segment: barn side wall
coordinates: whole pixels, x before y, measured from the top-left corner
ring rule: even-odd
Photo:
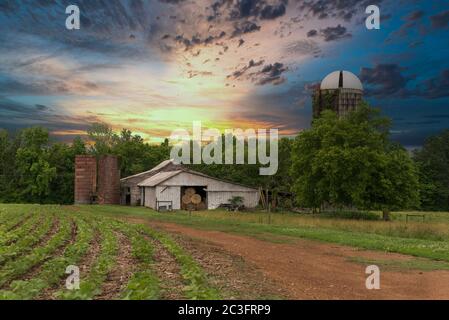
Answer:
[[[156,188],[154,187],[145,187],[145,201],[144,206],[147,207],[154,209],[156,209]]]
[[[256,191],[247,192],[239,191],[229,192],[231,191],[208,191],[208,209],[214,209],[218,208],[222,204],[228,204],[230,199],[235,196],[243,197],[243,203],[245,207],[249,208],[253,208],[257,206],[259,202],[259,193]]]
[[[234,184],[219,180],[197,175],[187,172],[183,172],[163,182],[161,185],[167,186],[207,186],[207,191],[250,191],[254,192],[258,190]]]
[[[137,183],[135,184],[128,184],[122,183],[121,186],[121,199],[120,204],[122,205],[126,205],[127,188],[130,188],[130,205],[133,206],[140,206],[141,204],[141,193],[140,189],[137,185]]]
[[[157,186],[156,189],[156,197],[157,201],[172,201],[173,209],[175,210],[179,210],[181,209],[181,205],[180,201],[181,197],[181,187],[177,186],[169,186],[171,187],[163,186]]]
[[[208,209],[216,209],[221,204],[229,203],[229,199],[235,196],[243,197],[245,207],[249,208],[253,208],[258,205],[260,196],[258,190],[239,185],[234,184],[223,181],[193,174],[187,172],[183,172],[163,182],[158,188],[168,186],[179,188],[183,186],[206,186],[208,194],[207,205],[208,203]],[[180,209],[180,195],[176,194],[173,198],[174,209],[178,209],[178,200]],[[158,193],[156,193],[158,200],[161,200]]]

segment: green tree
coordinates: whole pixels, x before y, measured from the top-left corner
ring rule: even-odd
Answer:
[[[299,134],[295,141],[293,148],[291,174],[294,180],[293,189],[297,196],[297,200],[300,205],[316,209],[326,205],[336,208],[350,207],[369,208],[383,208],[386,219],[390,209],[398,207],[402,208],[415,205],[417,201],[417,182],[416,171],[410,158],[405,150],[391,144],[388,138],[389,128],[389,120],[380,116],[379,111],[362,104],[358,110],[343,118],[338,118],[334,112],[327,110],[313,122],[312,128]],[[399,168],[404,170],[401,172],[395,172]]]
[[[47,130],[39,127],[25,129],[19,134],[20,146],[16,153],[16,169],[19,176],[17,187],[18,192],[22,200],[28,202],[36,202],[43,203],[50,192],[50,184],[56,176],[56,168],[52,167],[48,161],[48,151],[49,135]]]
[[[10,139],[9,133],[5,130],[0,130],[0,201],[7,201],[12,198],[11,187],[14,182],[14,178],[12,174],[14,171],[15,151],[13,148],[13,144]]]
[[[72,204],[74,200],[74,174],[75,166],[74,164],[75,156],[86,152],[85,149],[84,142],[78,137],[73,140],[72,145],[61,143],[55,143],[50,146],[48,153],[48,160],[50,165],[56,169],[56,177],[51,181],[50,186],[51,191],[47,197],[47,202],[51,203],[68,204]]]
[[[379,154],[371,173],[372,178],[361,198],[355,202],[363,208],[382,210],[384,220],[390,220],[389,214],[392,209],[415,208],[419,206],[419,184],[417,167],[407,152],[401,147],[397,147],[385,153]]]
[[[449,130],[445,130],[437,135],[431,137],[427,139],[422,149],[415,151],[414,158],[419,169],[420,190],[421,200],[421,205],[423,209],[432,210],[449,210]]]
[[[86,149],[85,142],[81,139],[82,138],[78,136],[76,137],[75,137],[72,143],[72,147],[71,145],[72,150],[75,155],[82,155],[86,154],[87,150]]]
[[[93,143],[90,151],[96,155],[104,155],[112,153],[112,151],[118,139],[117,135],[113,131],[107,124],[101,123],[95,123],[87,130],[89,141],[90,139]]]

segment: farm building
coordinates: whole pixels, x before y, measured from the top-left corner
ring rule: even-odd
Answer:
[[[237,196],[243,198],[243,203],[245,207],[250,208],[256,207],[259,202],[259,190],[253,188],[211,177],[202,173],[189,170],[181,165],[176,164],[171,160],[167,160],[151,170],[122,179],[121,178],[122,204],[131,205],[140,205],[152,208],[158,210],[163,207],[176,210],[181,209],[214,209],[218,207],[222,204],[228,204],[230,199]]]

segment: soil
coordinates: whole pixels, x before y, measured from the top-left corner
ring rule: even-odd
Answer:
[[[275,289],[271,290],[272,294],[278,294],[290,299],[449,299],[449,271],[421,271],[417,270],[393,271],[380,271],[380,290],[368,290],[365,286],[365,281],[368,276],[365,272],[365,265],[349,261],[350,258],[358,257],[367,259],[396,260],[412,259],[410,256],[376,251],[362,250],[350,247],[295,238],[289,243],[275,243],[253,238],[248,236],[238,235],[217,231],[200,230],[171,223],[152,222],[142,219],[129,219],[130,222],[136,222],[145,223],[153,227],[162,229],[185,239],[191,238],[203,241],[204,245],[198,245],[198,242],[184,242],[185,246],[190,249],[196,259],[210,272],[216,269],[221,269],[221,258],[219,254],[213,257],[211,248],[217,248],[228,253],[232,256],[240,257],[246,264],[253,267],[254,273],[261,275],[250,278],[243,278],[246,283],[242,284],[234,277],[229,277],[229,287],[240,285],[249,288],[253,286],[252,282],[259,284],[267,279],[275,284]],[[214,265],[214,259],[218,259]]]
[[[49,231],[36,243],[31,247],[33,248],[37,248],[43,246],[45,246],[51,239],[59,230],[60,226],[60,222],[58,218],[54,217],[52,223],[52,225]]]
[[[197,262],[207,274],[209,283],[214,287],[218,289],[222,299],[229,299],[251,300],[260,299],[275,299],[287,297],[287,292],[277,286],[275,282],[265,276],[253,263],[247,262],[241,257],[223,249],[222,247],[203,240],[178,235],[174,235],[176,242],[184,248]]]
[[[118,240],[118,251],[114,266],[110,273],[108,274],[106,279],[102,286],[102,293],[94,298],[102,301],[103,300],[120,299],[120,293],[126,286],[135,270],[138,263],[132,256],[132,246],[130,240],[126,236],[119,232],[114,232]]]
[[[88,251],[87,253],[81,260],[77,265],[79,266],[80,270],[80,274],[81,278],[85,277],[89,272],[93,264],[96,260],[100,252],[101,247],[100,244],[100,234],[98,230],[96,230]],[[54,287],[44,289],[42,293],[38,297],[39,300],[55,300],[54,294],[65,287],[66,282],[66,278],[64,276],[58,285]]]
[[[32,215],[31,214],[27,215],[24,219],[22,219],[12,226],[7,229],[6,231],[9,232],[14,230],[17,229],[24,224],[30,219]]]
[[[50,256],[40,263],[32,268],[25,276],[20,279],[23,280],[28,280],[32,279],[38,275],[42,270],[42,266],[50,259],[54,257],[57,257],[62,256],[67,247],[75,242],[77,234],[77,228],[76,223],[72,220],[71,227],[71,235],[70,239],[57,248],[55,252],[52,253],[51,258]],[[54,235],[58,231],[55,231]]]
[[[167,251],[159,241],[153,240],[148,237],[146,239],[150,242],[154,249],[153,257],[154,261],[153,268],[157,277],[160,279],[161,295],[161,299],[172,300],[176,300],[185,299],[183,292],[184,285],[182,277],[180,273],[180,268],[174,257]]]

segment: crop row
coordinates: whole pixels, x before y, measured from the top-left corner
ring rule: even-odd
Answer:
[[[76,226],[76,236],[75,241],[67,246],[61,256],[55,256],[43,264],[41,271],[37,276],[29,280],[17,280],[12,282],[10,286],[11,290],[6,290],[0,291],[0,299],[8,299],[21,300],[32,299],[38,297],[44,289],[51,288],[58,285],[63,277],[64,277],[67,266],[76,265],[80,260],[87,253],[94,235],[94,231],[89,222],[82,218],[74,218],[74,222]]]
[[[0,270],[0,288],[4,286],[12,280],[25,274],[33,267],[38,265],[51,257],[52,253],[64,244],[71,237],[71,220],[65,215],[60,215],[59,230],[51,237],[47,243],[35,248],[28,254],[20,257],[15,260],[8,261]]]
[[[0,225],[0,234],[5,234],[10,231],[16,226],[22,223],[28,219],[31,215],[32,214],[14,214],[8,211],[8,212],[2,215],[2,217]]]
[[[108,276],[116,265],[117,257],[119,253],[119,234],[125,236],[131,243],[131,253],[135,263],[133,267],[135,271],[117,297],[128,300],[142,300],[159,299],[161,295],[160,282],[165,280],[156,277],[152,241],[157,241],[174,257],[180,268],[180,274],[184,283],[183,295],[190,299],[219,299],[219,292],[209,284],[207,276],[195,260],[170,236],[142,225],[135,225],[109,218],[90,215],[61,213],[60,208],[56,207],[42,211],[38,208],[30,213],[20,213],[0,210],[0,299],[17,299],[22,300],[53,297],[57,299],[80,300],[94,299],[101,295]],[[67,276],[66,269],[68,265],[79,265],[83,259],[89,260],[88,271],[81,275],[80,290],[67,290],[63,282]],[[93,256],[89,249],[98,241],[99,251]],[[55,221],[59,221],[57,231],[52,231]]]
[[[186,284],[184,288],[185,295],[188,299],[199,300],[204,300],[219,299],[219,292],[208,284],[207,277],[202,269],[194,259],[174,240],[169,236],[163,233],[154,230],[143,225],[135,226],[144,234],[146,234],[160,242],[175,258],[180,265],[181,269],[181,274]]]
[[[79,290],[69,290],[63,289],[55,293],[55,297],[59,299],[70,300],[89,300],[93,299],[102,292],[101,287],[108,274],[112,269],[115,263],[115,259],[118,249],[118,240],[112,229],[110,224],[104,219],[100,219],[93,222],[100,233],[101,242],[100,244],[101,250],[99,255],[91,267],[88,276],[81,279]]]
[[[13,242],[7,246],[5,245],[0,247],[0,265],[4,264],[5,262],[31,250],[33,246],[39,242],[50,230],[54,222],[54,217],[49,215],[42,216],[34,215],[21,227],[8,234],[8,243]]]
[[[18,220],[21,226],[16,228],[10,228],[7,230],[0,231],[1,237],[0,242],[0,246],[5,246],[11,243],[16,241],[33,230],[33,229],[40,221],[42,217],[37,214],[32,214],[28,215],[21,215],[22,219]]]

